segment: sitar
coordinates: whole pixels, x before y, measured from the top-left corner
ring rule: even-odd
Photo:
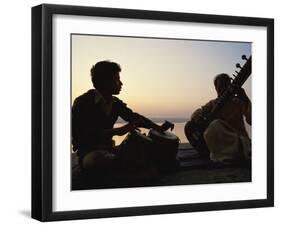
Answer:
[[[242,86],[251,74],[252,70],[252,55],[248,58],[244,55],[242,55],[242,59],[246,61],[242,68],[240,64],[235,64],[239,71],[235,71],[236,74],[233,74],[234,78],[231,78],[231,82],[229,86],[217,100],[217,101],[210,113],[208,115],[204,115],[198,120],[194,121],[192,120],[187,122],[185,126],[185,134],[191,145],[199,152],[202,157],[209,158],[209,151],[203,136],[204,132],[212,121],[216,118],[219,112],[225,105],[236,93]]]

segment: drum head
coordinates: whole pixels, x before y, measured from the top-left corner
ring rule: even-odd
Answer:
[[[141,132],[138,131],[134,131],[130,133],[130,135],[136,137],[138,139],[148,143],[151,142],[152,142],[151,138],[147,136],[146,135],[141,133]]]
[[[138,131],[132,131],[125,137],[121,144],[123,146],[128,144],[131,145],[136,145],[140,144],[145,145],[149,145],[153,143],[152,138],[149,137],[142,133]]]
[[[177,141],[178,139],[178,137],[174,134],[170,132],[166,131],[162,132],[152,129],[149,132],[149,136],[153,138],[154,137],[162,139],[173,140]]]

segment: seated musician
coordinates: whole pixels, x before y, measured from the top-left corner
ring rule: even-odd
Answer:
[[[243,88],[239,88],[235,95],[228,100],[219,111],[214,119],[203,133],[205,144],[201,143],[192,145],[197,149],[202,149],[198,152],[206,153],[211,160],[217,162],[226,162],[224,163],[235,161],[242,159],[249,159],[251,154],[251,142],[246,130],[243,117],[245,117],[247,123],[251,126],[251,102]],[[198,109],[192,114],[190,123],[187,123],[185,129],[186,136],[190,137],[193,129],[191,125],[194,122],[198,122],[210,113],[218,101],[218,100],[231,83],[230,77],[226,74],[218,74],[214,80],[214,84],[218,97],[210,101],[205,105]]]
[[[91,70],[91,79],[95,89],[91,89],[75,99],[72,108],[72,141],[73,149],[77,154],[81,168],[86,171],[104,172],[115,165],[116,155],[114,148],[113,136],[120,136],[124,135],[138,127],[152,128],[164,131],[170,128],[170,124],[165,123],[161,126],[154,124],[148,119],[141,115],[132,111],[127,105],[114,95],[118,95],[120,92],[123,84],[120,79],[120,74],[121,70],[120,66],[116,63],[108,61],[102,61],[95,64]],[[118,128],[113,127],[119,116],[128,123]]]

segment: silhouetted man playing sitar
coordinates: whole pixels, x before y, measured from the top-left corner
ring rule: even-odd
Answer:
[[[230,162],[246,158],[250,158],[251,142],[245,128],[243,117],[245,117],[247,123],[251,125],[251,102],[243,88],[238,88],[235,95],[228,100],[216,115],[216,116],[202,133],[200,135],[200,128],[195,128],[200,126],[201,121],[204,121],[204,117],[207,117],[212,112],[213,108],[217,105],[220,98],[226,90],[230,88],[231,80],[227,74],[218,74],[214,80],[214,85],[218,96],[216,99],[212,100],[194,112],[191,117],[191,121],[186,124],[185,129],[185,133],[191,144],[200,152],[203,157],[209,158],[213,161],[218,162]]]

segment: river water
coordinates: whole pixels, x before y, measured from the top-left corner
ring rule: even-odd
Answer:
[[[179,138],[181,143],[189,143],[186,137],[185,138],[184,130],[185,122],[177,122],[173,124],[175,125],[175,126],[172,132]],[[126,136],[126,135],[122,136],[114,136],[113,139],[115,140],[115,144],[118,145],[121,143]],[[251,128],[247,123],[246,125],[246,129],[250,137],[251,137]],[[126,123],[116,123],[114,127],[120,127],[124,125]],[[149,130],[141,128],[141,132],[147,134]],[[160,125],[162,123],[156,123]]]

